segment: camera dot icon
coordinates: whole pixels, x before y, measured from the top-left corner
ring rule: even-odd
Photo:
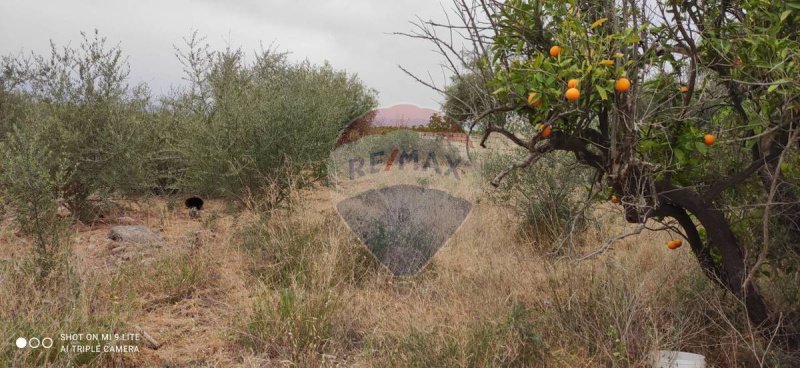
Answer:
[[[16,341],[16,346],[20,349],[22,349],[26,347],[27,346],[27,342],[26,338],[22,337],[19,337]]]

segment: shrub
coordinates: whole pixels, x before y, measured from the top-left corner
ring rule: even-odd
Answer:
[[[524,239],[531,239],[548,251],[559,254],[569,251],[562,246],[570,235],[581,232],[587,225],[587,197],[586,183],[590,181],[590,171],[576,167],[573,160],[567,155],[560,155],[546,161],[542,161],[523,170],[518,170],[510,174],[498,189],[489,189],[489,196],[494,202],[509,207],[520,219],[518,230],[520,237]],[[482,161],[481,172],[485,177],[492,178],[516,159],[513,153],[495,152]]]
[[[247,63],[241,50],[214,52],[201,45],[195,34],[188,42],[188,51],[178,53],[186,68],[191,84],[189,91],[167,102],[179,123],[182,134],[176,134],[174,143],[181,155],[186,168],[179,180],[181,188],[196,192],[224,196],[238,196],[243,193],[255,192],[267,182],[281,179],[286,170],[305,173],[307,178],[320,178],[324,173],[326,159],[340,130],[348,123],[375,106],[375,92],[368,89],[354,76],[333,69],[330,65],[314,66],[307,62],[293,63],[288,61],[285,54],[269,49],[258,54],[252,63]],[[291,183],[280,183],[287,187]]]
[[[179,52],[179,57],[186,65],[190,86],[153,105],[146,85],[129,86],[128,82],[129,68],[120,46],[111,46],[96,32],[92,35],[84,35],[80,47],[59,49],[52,44],[50,56],[39,55],[4,57],[0,80],[0,140],[8,140],[11,134],[34,134],[40,137],[40,147],[54,154],[49,170],[55,170],[55,163],[67,162],[66,180],[58,189],[70,210],[81,220],[91,221],[98,215],[88,200],[93,195],[137,195],[155,188],[160,192],[182,190],[211,195],[241,197],[256,193],[267,184],[285,188],[296,184],[289,181],[299,178],[304,183],[324,176],[326,159],[340,130],[349,122],[375,106],[375,92],[366,88],[356,77],[334,69],[329,65],[316,66],[307,62],[290,63],[284,54],[269,49],[257,55],[252,63],[246,62],[241,50],[211,51],[192,38],[187,53]],[[37,124],[31,125],[28,110],[36,110]]]
[[[87,201],[90,195],[98,193],[141,191],[151,181],[149,177],[152,125],[148,111],[149,98],[147,89],[143,86],[130,87],[126,82],[129,72],[126,60],[118,46],[110,46],[96,32],[90,37],[83,33],[83,41],[79,47],[58,49],[52,44],[50,57],[33,54],[28,58],[18,57],[6,57],[3,62],[4,76],[4,94],[12,97],[3,97],[2,108],[4,140],[10,139],[9,134],[38,136],[39,149],[51,152],[53,160],[45,161],[43,165],[51,164],[50,172],[63,162],[68,163],[66,180],[59,188],[73,213],[83,220],[91,220],[94,214]],[[34,118],[26,114],[31,110],[37,111]],[[36,124],[31,124],[32,119],[37,119]]]
[[[16,213],[15,217],[22,231],[33,238],[36,265],[36,277],[43,282],[57,265],[57,256],[67,250],[69,236],[66,232],[66,224],[58,215],[58,191],[68,179],[66,172],[68,168],[67,164],[59,160],[54,152],[50,150],[48,145],[49,139],[46,127],[51,123],[50,117],[41,115],[38,109],[30,109],[25,116],[32,117],[23,128],[15,126],[4,142],[0,142],[0,155],[4,164],[0,169],[0,190],[4,201],[12,205]]]

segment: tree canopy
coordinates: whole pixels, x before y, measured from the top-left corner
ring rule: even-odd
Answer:
[[[800,256],[800,181],[798,143],[800,139],[800,82],[798,30],[800,3],[783,1],[681,1],[607,0],[525,1],[455,0],[454,4],[461,17],[451,23],[421,22],[411,36],[432,41],[443,56],[445,66],[455,75],[450,86],[435,87],[446,96],[445,109],[483,133],[482,145],[492,135],[499,134],[528,152],[527,156],[505,169],[491,183],[497,186],[510,171],[526,167],[558,150],[573,153],[576,161],[597,171],[596,198],[619,197],[627,220],[642,227],[655,220],[663,224],[663,229],[679,229],[706,275],[744,301],[750,320],[760,327],[776,327],[796,305],[764,296],[759,287],[797,273]],[[517,115],[529,124],[523,130],[507,123],[496,114]],[[609,243],[587,256],[607,251]],[[784,339],[797,345],[797,336]]]

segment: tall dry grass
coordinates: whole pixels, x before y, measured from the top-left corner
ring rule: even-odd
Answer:
[[[21,367],[42,365],[137,366],[371,366],[544,367],[649,366],[651,350],[675,349],[704,354],[712,367],[794,367],[798,357],[779,350],[747,323],[738,302],[709,282],[701,273],[688,249],[669,252],[663,245],[667,234],[647,233],[620,241],[608,254],[582,262],[548,256],[541,248],[517,241],[513,213],[488,202],[478,203],[464,226],[420,274],[407,278],[393,278],[356,240],[335,213],[324,188],[298,193],[291,206],[266,213],[211,203],[200,221],[189,221],[185,213],[160,199],[142,203],[148,210],[133,215],[168,235],[168,244],[150,261],[129,263],[114,269],[92,269],[81,256],[87,233],[73,233],[72,252],[61,256],[48,288],[37,287],[29,255],[1,253],[0,282],[11,287],[0,288],[0,333],[7,336],[131,329],[134,324],[148,330],[165,345],[157,351],[143,346],[140,354],[124,357],[108,354],[46,354],[5,345],[0,353],[1,366]],[[588,230],[574,239],[583,251],[590,249],[621,229],[610,214],[599,222],[601,231]],[[15,236],[14,226],[3,226],[0,238],[15,241],[14,247],[30,247],[24,237]]]
[[[100,367],[139,364],[136,355],[115,355],[103,352],[60,352],[62,347],[69,349],[71,342],[61,339],[61,334],[87,333],[140,333],[139,321],[149,312],[209,293],[217,286],[219,267],[210,249],[184,247],[158,252],[150,259],[135,259],[118,267],[109,265],[98,255],[85,253],[86,244],[78,244],[78,239],[87,240],[87,236],[73,231],[62,233],[63,238],[59,243],[67,245],[50,255],[51,270],[44,279],[38,272],[40,265],[29,238],[6,219],[2,219],[0,238],[6,240],[0,248],[0,333],[6,342],[0,348],[0,367],[69,366],[96,366]],[[50,337],[55,344],[49,349],[19,349],[13,344],[17,337]],[[138,341],[142,351],[146,348],[145,341]],[[84,259],[80,256],[89,256],[96,259]],[[74,249],[82,249],[79,256]]]
[[[277,364],[411,367],[450,366],[473,367],[587,366],[650,367],[653,350],[685,350],[706,355],[711,366],[740,367],[765,366],[792,366],[798,358],[776,348],[748,323],[737,301],[708,281],[697,266],[688,249],[671,252],[663,246],[668,234],[648,233],[621,241],[607,254],[585,262],[550,258],[540,248],[516,242],[509,212],[489,204],[478,205],[463,229],[417,277],[394,279],[358,245],[329,206],[315,202],[310,208],[297,208],[296,213],[273,217],[266,223],[240,228],[240,244],[247,254],[250,276],[256,281],[251,310],[235,325],[244,362],[251,366]],[[591,229],[575,238],[584,251],[597,246],[621,228],[619,223],[605,215],[600,232]]]

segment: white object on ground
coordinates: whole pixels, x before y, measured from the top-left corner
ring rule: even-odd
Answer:
[[[658,351],[653,353],[654,357],[653,368],[706,368],[705,357],[702,355],[685,352],[675,351]]]

